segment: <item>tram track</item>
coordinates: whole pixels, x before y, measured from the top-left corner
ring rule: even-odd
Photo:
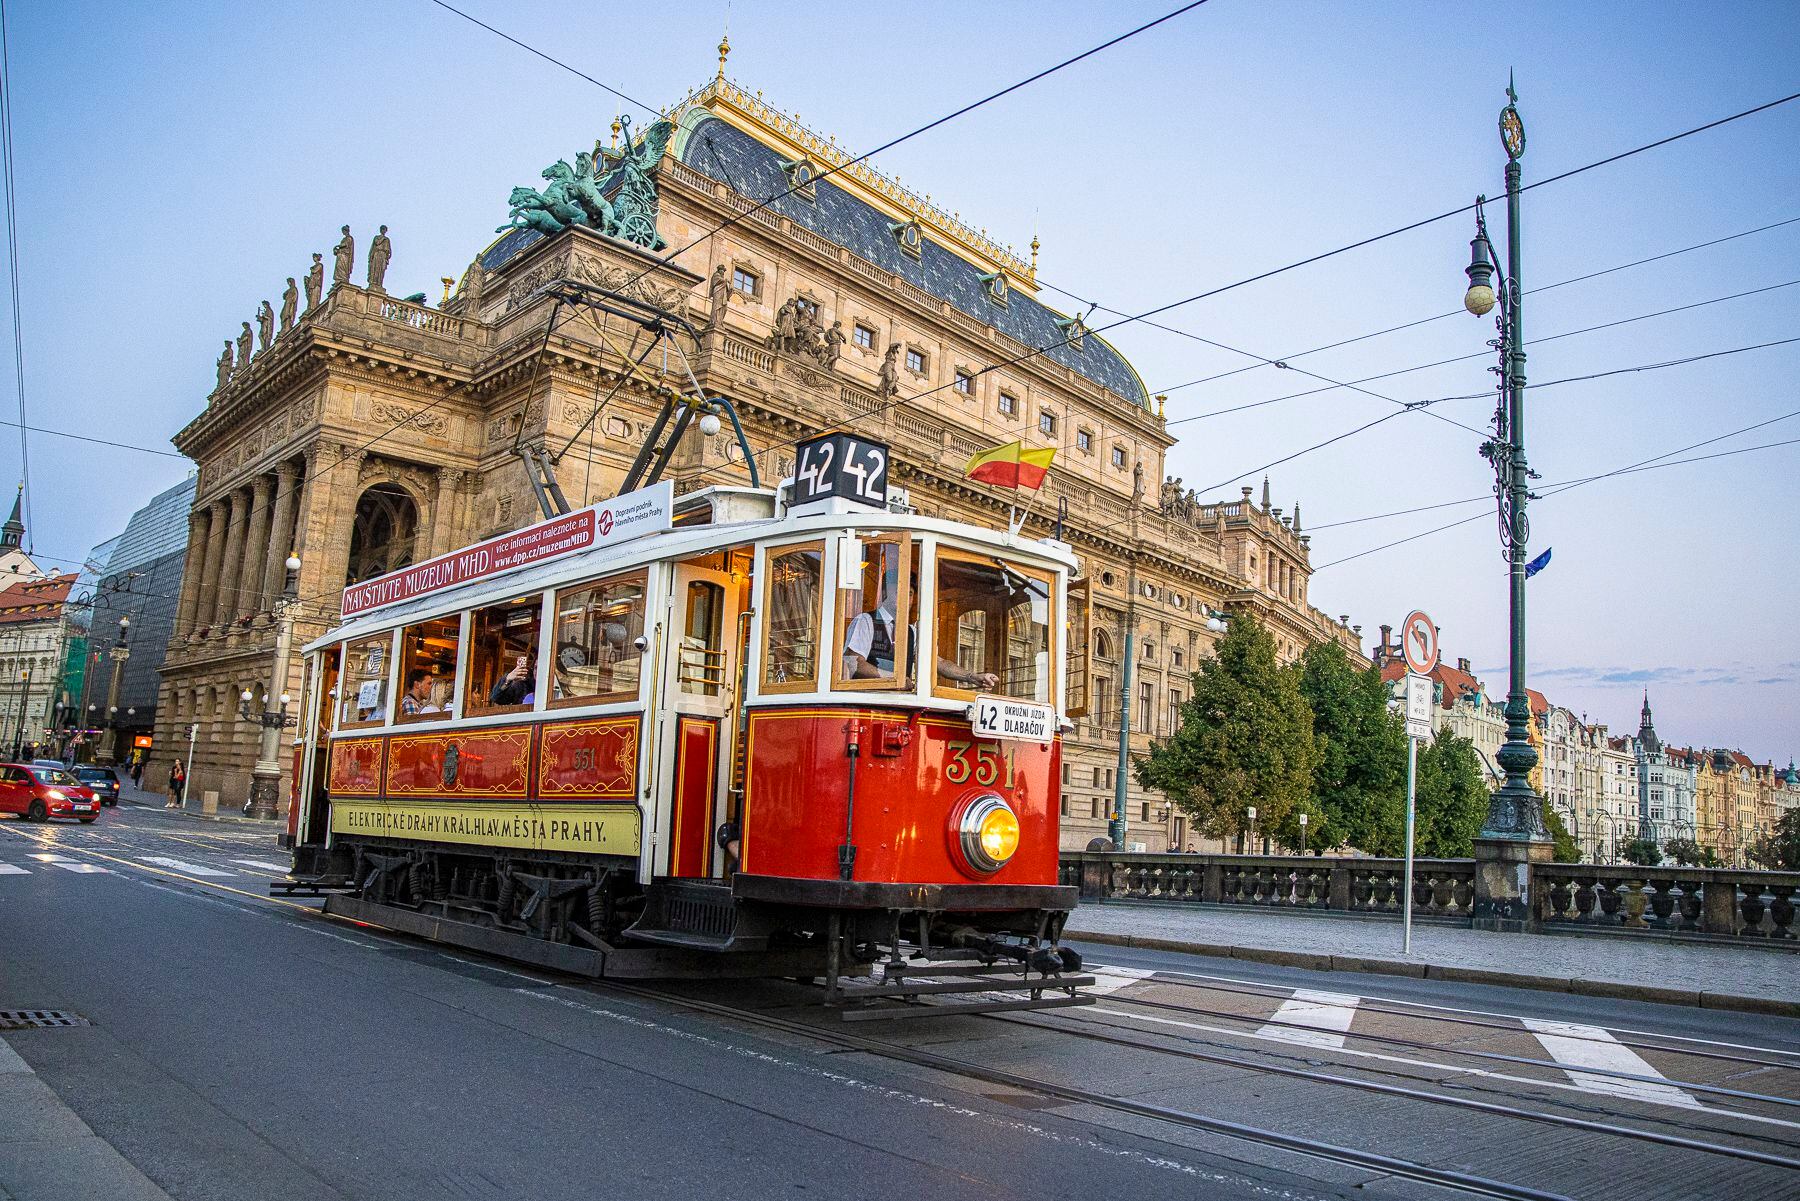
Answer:
[[[535,969],[544,982],[580,991],[611,993],[701,1013],[933,1071],[1202,1132],[1244,1143],[1481,1196],[1529,1199],[1559,1198],[1562,1194],[1356,1147],[1327,1143],[1276,1130],[1007,1071],[816,1022],[780,1017],[771,1013],[672,991]],[[1071,1029],[1073,1014],[1059,1013],[1051,1020],[1011,1014],[976,1015],[1152,1054],[1169,1055],[1252,1073],[1293,1079],[1615,1138],[1623,1138],[1800,1173],[1800,1160],[1757,1150],[1561,1114],[1551,1114],[1504,1104],[1286,1065],[1210,1050],[1168,1046],[1104,1031]],[[90,849],[92,856],[150,874],[268,904],[273,900],[169,869],[153,868]],[[401,944],[419,941],[401,933],[351,921],[363,933]],[[312,907],[280,902],[291,915],[341,922]],[[449,957],[483,965],[490,957],[463,949],[436,948]],[[1267,997],[1291,994],[1292,989],[1221,989]],[[1705,1056],[1789,1068],[1796,1065],[1709,1053]],[[1509,1101],[1538,1102],[1542,1096],[1502,1093]],[[1501,1023],[1455,1018],[1473,1025],[1507,1030]],[[1384,1011],[1417,1018],[1416,1011],[1394,1009]],[[1773,1048],[1752,1048],[1770,1055],[1790,1054]],[[1681,1054],[1681,1049],[1658,1045],[1654,1049]],[[83,853],[84,847],[61,844],[72,852]],[[1108,1002],[1130,1002],[1115,993]],[[1744,1116],[1717,1109],[1725,1117]],[[1234,1013],[1233,1021],[1253,1020]],[[1201,1010],[1173,1006],[1199,1015]],[[32,842],[53,842],[26,835]]]

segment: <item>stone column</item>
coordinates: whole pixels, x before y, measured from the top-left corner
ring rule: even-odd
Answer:
[[[210,519],[208,509],[196,507],[190,511],[188,541],[184,561],[182,582],[178,605],[176,631],[178,636],[189,636],[197,624],[201,579],[205,566],[206,548],[209,541],[208,524]]]
[[[434,475],[435,492],[432,505],[430,537],[423,557],[431,557],[448,552],[457,545],[456,514],[464,472],[450,468],[439,468]]]
[[[271,553],[271,531],[273,479],[267,473],[256,476],[251,485],[251,503],[246,515],[246,537],[243,567],[240,576],[236,610],[239,614],[260,612],[267,606],[262,591],[263,576]]]
[[[261,586],[263,607],[272,607],[281,595],[285,581],[287,555],[296,548],[295,517],[297,486],[297,473],[291,461],[284,461],[276,467],[274,507],[267,542],[268,546]]]
[[[218,616],[219,592],[218,585],[224,545],[227,533],[228,501],[222,497],[211,502],[208,509],[208,537],[204,553],[201,589],[196,604],[196,624],[214,625]]]
[[[248,506],[245,491],[241,487],[232,491],[229,496],[230,505],[226,539],[218,579],[218,592],[214,618],[215,624],[229,623],[243,613],[238,587],[242,576],[246,522]]]

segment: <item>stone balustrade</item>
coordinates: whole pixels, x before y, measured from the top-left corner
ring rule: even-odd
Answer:
[[[1237,905],[1400,916],[1405,861],[1395,858],[1074,852],[1061,855],[1060,881],[1080,887],[1083,901],[1114,900]],[[1415,860],[1413,897],[1415,916],[1468,921],[1472,912],[1475,868],[1472,860]]]
[[[1529,865],[1528,890],[1537,931],[1573,930],[1626,935],[1657,932],[1775,943],[1795,941],[1795,895],[1800,892],[1800,873],[1675,867],[1655,868],[1538,863]],[[1083,903],[1112,900],[1172,904],[1232,905],[1398,917],[1401,912],[1404,860],[1373,857],[1065,852],[1060,857],[1059,883],[1080,887]],[[1415,859],[1412,906],[1415,917],[1468,923],[1474,914],[1475,860]]]
[[[1800,873],[1698,868],[1540,864],[1532,867],[1534,905],[1539,922],[1548,927],[1621,932],[1650,932],[1703,934],[1747,939],[1794,940],[1794,894],[1800,890]]]

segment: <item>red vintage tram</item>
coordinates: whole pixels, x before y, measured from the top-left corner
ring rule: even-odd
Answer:
[[[329,891],[329,911],[537,963],[598,976],[822,976],[834,1004],[843,978],[883,962],[882,981],[857,988],[859,998],[1022,987],[1028,995],[982,1001],[988,1007],[1083,1003],[1078,957],[1056,944],[1077,892],[1057,883],[1061,728],[1065,723],[1066,654],[1085,654],[1085,611],[1069,602],[1074,557],[1066,544],[920,516],[885,498],[885,448],[840,434],[802,447],[799,477],[775,489],[712,488],[677,499],[665,482],[346,589],[343,625],[309,645],[295,846],[296,878]]]

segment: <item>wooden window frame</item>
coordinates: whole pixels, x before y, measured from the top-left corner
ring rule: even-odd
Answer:
[[[539,690],[545,661],[543,632],[544,628],[543,596],[541,592],[532,592],[508,601],[496,601],[466,610],[463,657],[459,662],[459,675],[461,679],[460,704],[456,711],[459,717],[489,717],[497,714],[530,713],[538,708],[536,697],[543,695]],[[471,705],[470,687],[473,682],[473,657],[478,613],[503,607],[521,608],[529,603],[535,609],[537,626],[533,657],[536,661],[532,683],[533,701],[512,705],[490,705],[483,697],[479,710]],[[506,673],[502,672],[499,678],[503,679]]]
[[[457,720],[463,715],[460,700],[464,679],[464,665],[469,631],[468,610],[455,613],[420,618],[399,628],[395,680],[389,700],[391,725],[398,726]],[[406,670],[406,631],[425,625],[454,619],[457,627],[456,658],[450,681],[449,704],[446,709],[431,713],[403,714],[400,708]]]
[[[997,410],[1001,415],[1014,420],[1018,418],[1020,411],[1020,404],[1017,396],[1009,391],[1001,390],[998,395],[997,404]]]
[[[385,727],[388,723],[388,708],[395,703],[393,696],[398,659],[400,628],[395,628],[380,634],[373,634],[363,638],[343,641],[338,644],[340,648],[339,696],[333,701],[336,710],[334,730],[356,730]],[[387,693],[374,718],[364,721],[343,721],[342,716],[346,697],[342,695],[346,683],[342,667],[349,647],[375,641],[385,637],[387,644],[384,678]]]
[[[550,662],[557,649],[551,645],[549,658],[543,654],[544,631],[548,629],[552,642],[555,637],[561,598],[565,593],[629,580],[636,577],[640,580],[643,596],[643,611],[640,623],[640,637],[650,618],[650,591],[648,566],[642,566],[619,573],[591,578],[552,589],[550,595],[550,608],[547,618],[540,627],[540,698],[544,696],[544,689],[554,694],[554,668]],[[639,699],[648,669],[643,666],[647,659],[645,652],[639,651],[640,666],[638,687],[628,692],[622,691],[574,697],[550,698],[543,707],[548,710],[556,710],[633,702]]]
[[[731,279],[732,288],[740,294],[754,300],[760,300],[762,295],[762,274],[744,265],[733,263],[731,267],[732,274]],[[741,278],[748,278],[751,284],[750,288],[744,288],[739,282]]]
[[[759,644],[758,694],[763,695],[814,693],[823,689],[819,676],[824,650],[831,645],[824,621],[824,600],[827,589],[826,539],[820,538],[805,541],[768,546],[764,550],[764,578],[761,599],[762,629]],[[815,652],[815,674],[808,679],[771,682],[768,673],[770,663],[769,640],[773,630],[773,606],[769,591],[774,587],[773,559],[781,555],[809,550],[819,553],[819,586],[813,614],[817,641]]]
[[[911,623],[903,619],[910,611],[911,592],[910,571],[913,543],[912,534],[890,532],[859,540],[863,546],[898,545],[901,568],[897,585],[894,646],[895,650],[895,670],[890,678],[853,679],[844,676],[845,641],[853,615],[847,612],[848,597],[842,580],[837,581],[836,625],[834,629],[830,691],[913,691],[916,687],[916,663],[914,681],[908,682],[903,671],[912,638]]]
[[[933,611],[931,617],[933,660],[930,667],[933,696],[940,699],[972,701],[978,696],[977,690],[939,684],[936,663],[937,658],[948,658],[937,643],[939,591],[937,578],[940,564],[947,559],[985,567],[999,561],[1018,574],[1038,581],[1044,586],[1050,602],[1046,625],[1047,643],[1046,651],[1047,701],[1038,702],[1031,698],[1013,697],[1009,699],[1049,704],[1054,710],[1059,704],[1056,666],[1061,649],[1058,625],[1056,581],[1053,574],[1006,558],[1002,555],[967,551],[939,543],[931,562]],[[989,695],[1004,697],[1009,695],[997,691]]]
[[[852,344],[861,350],[875,351],[878,333],[874,328],[859,321],[853,321]],[[859,335],[865,333],[869,336],[866,342],[862,341]]]
[[[908,371],[921,376],[928,376],[930,368],[930,357],[929,353],[917,347],[908,345],[903,348],[903,362]],[[919,365],[915,367],[913,361],[916,357]]]
[[[958,367],[953,370],[952,389],[965,397],[974,398],[976,389],[976,375],[967,368]]]
[[[1036,426],[1040,435],[1053,438],[1058,436],[1058,416],[1050,409],[1040,409]]]

